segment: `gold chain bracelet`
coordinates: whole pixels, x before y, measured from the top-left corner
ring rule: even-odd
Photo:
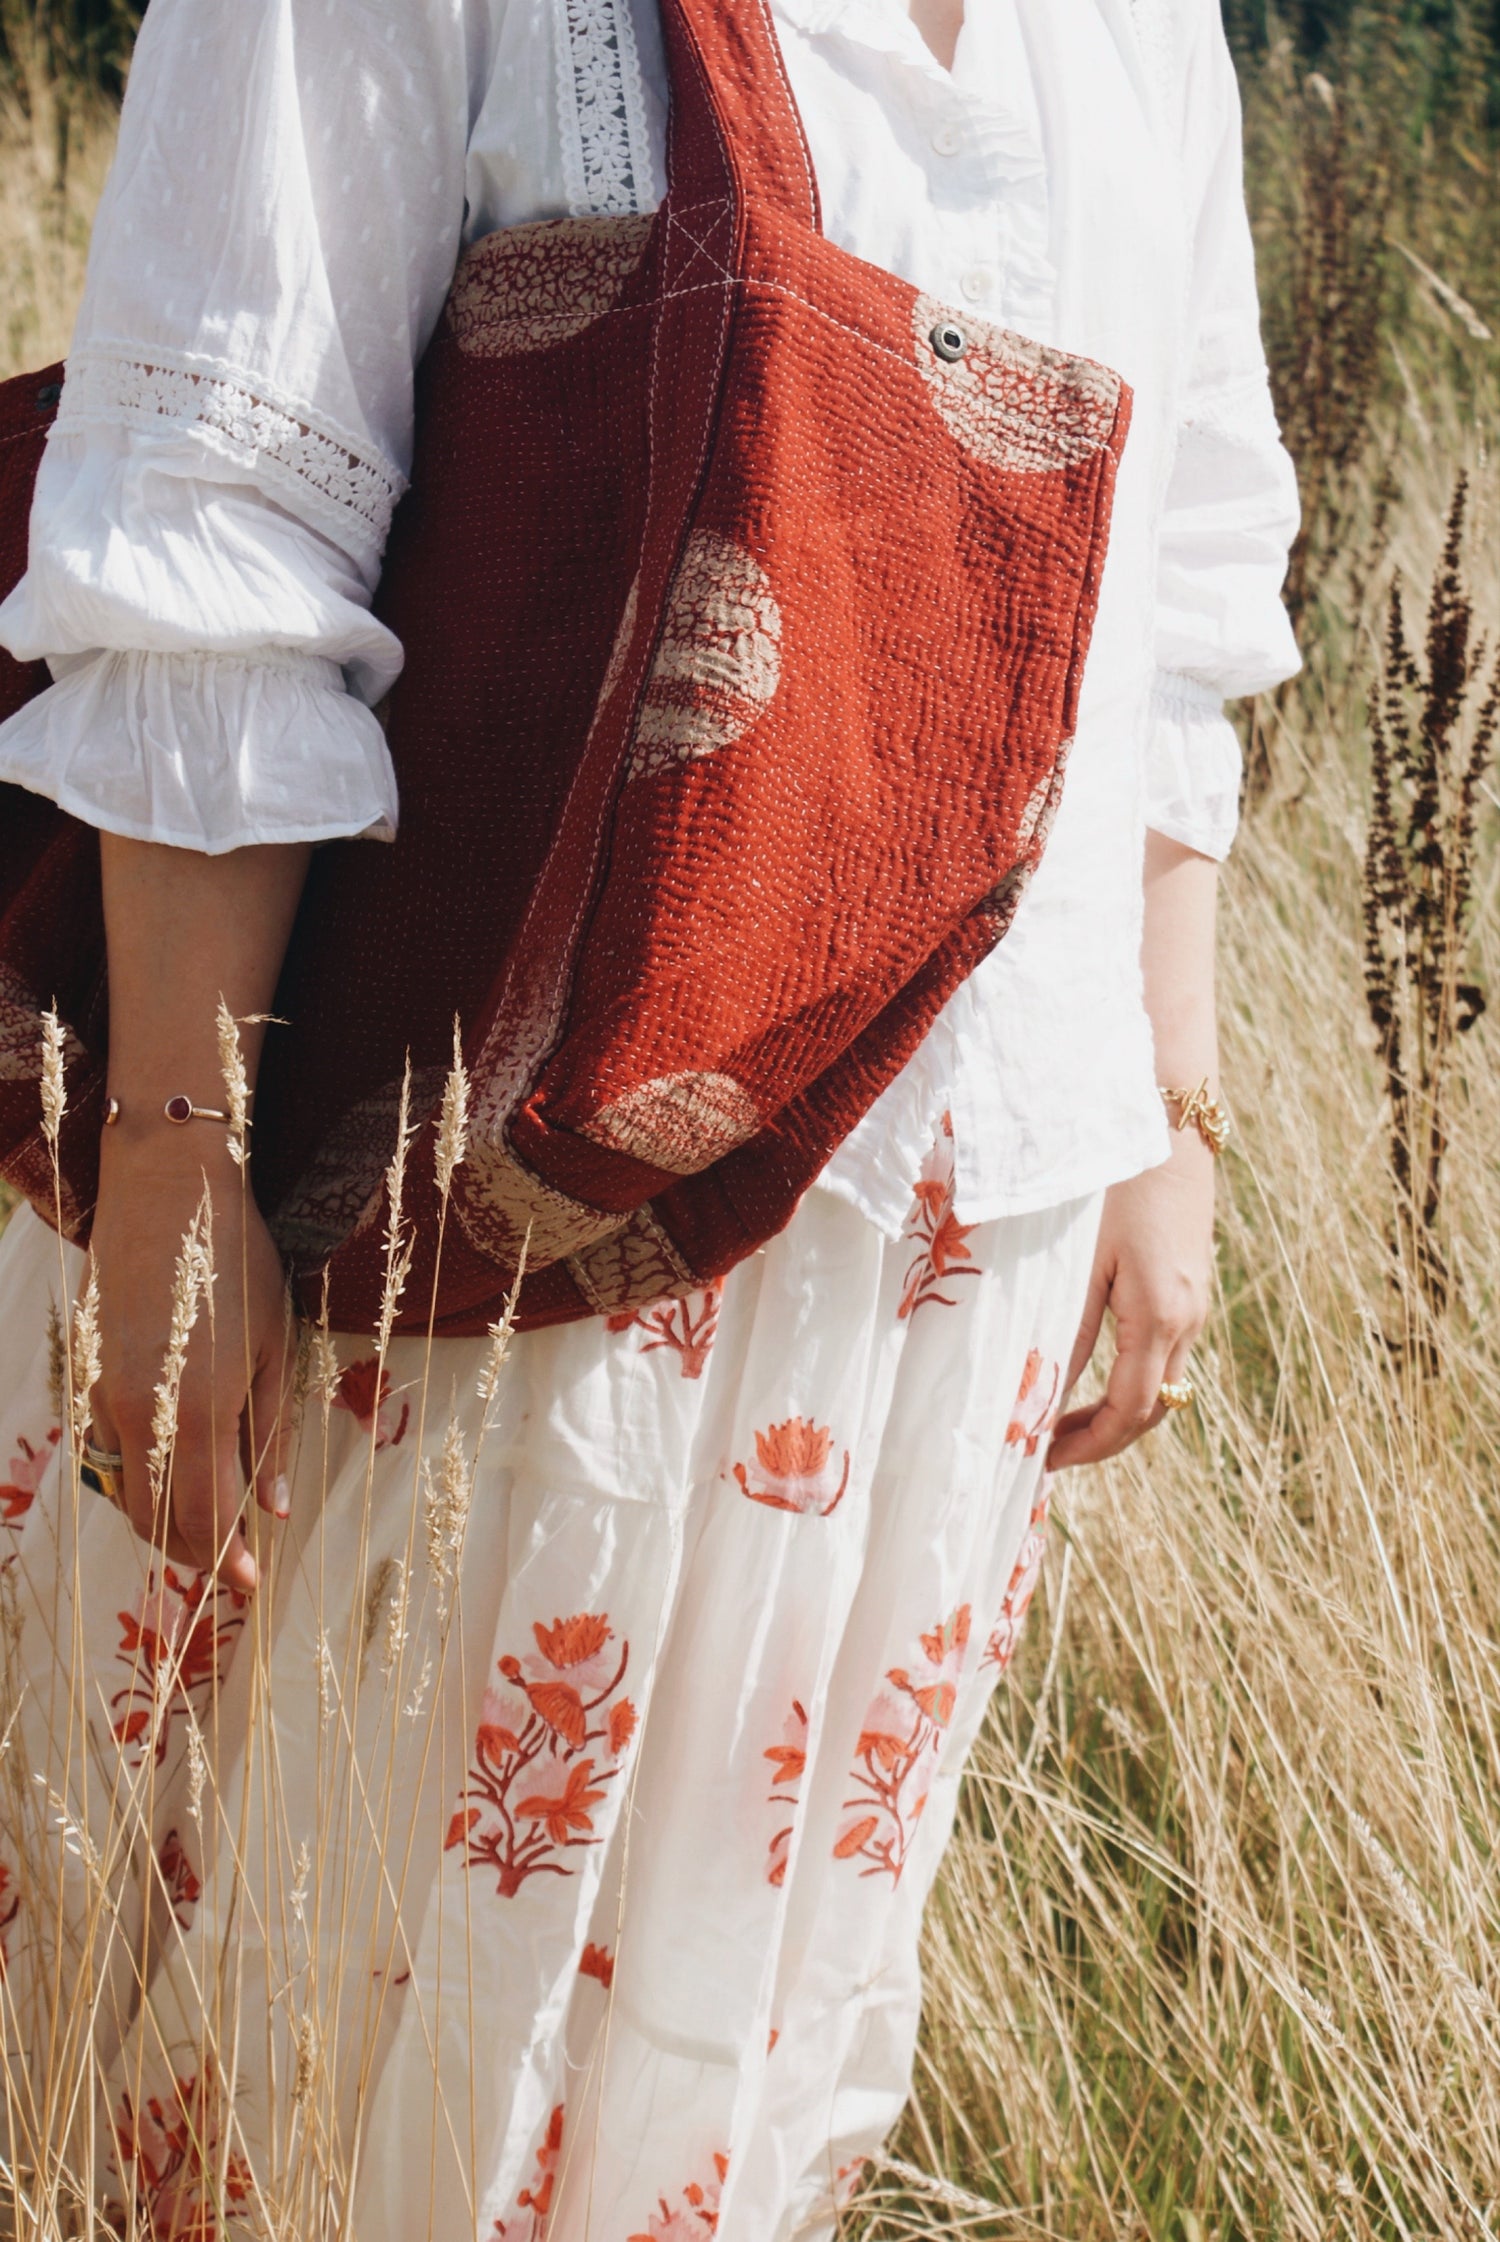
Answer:
[[[1231,1135],[1230,1117],[1222,1103],[1209,1095],[1207,1075],[1194,1089],[1162,1087],[1160,1093],[1165,1103],[1180,1108],[1175,1125],[1178,1133],[1192,1126],[1215,1160],[1223,1154]]]

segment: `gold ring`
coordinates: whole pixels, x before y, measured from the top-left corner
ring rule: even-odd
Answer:
[[[1196,1389],[1191,1379],[1185,1378],[1179,1381],[1163,1383],[1159,1389],[1158,1399],[1161,1406],[1170,1413],[1191,1407],[1196,1399]]]
[[[103,1497],[117,1508],[123,1508],[123,1454],[105,1451],[86,1439],[80,1466],[80,1479],[82,1484]]]

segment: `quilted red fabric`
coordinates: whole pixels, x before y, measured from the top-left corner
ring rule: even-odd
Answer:
[[[466,255],[419,377],[417,458],[388,556],[379,606],[409,652],[385,715],[403,803],[395,848],[343,843],[318,854],[294,938],[257,1100],[255,1186],[290,1263],[342,1328],[369,1328],[382,1283],[380,1200],[408,1055],[414,1119],[436,1111],[456,1014],[473,1082],[473,1121],[436,1272],[437,1328],[472,1333],[494,1318],[529,1235],[523,1325],[620,1310],[715,1278],[783,1225],[829,1155],[915,1048],[946,997],[1001,936],[1046,838],[1077,702],[1130,397],[1114,373],[958,314],[824,240],[808,153],[763,0],[664,0],[672,96],[668,199],[654,216],[564,220],[495,233]],[[52,983],[10,930],[36,912],[24,846],[0,859],[0,961],[24,1019]],[[427,1320],[438,1208],[425,1129],[408,1166],[418,1256],[406,1297],[414,1324]],[[0,1165],[36,1198],[35,1111],[0,1078]],[[97,1128],[103,1061],[95,985],[80,971],[76,1107]],[[89,1146],[72,1136],[65,1220],[81,1235],[94,1189]],[[86,852],[68,845],[73,875],[87,888]]]

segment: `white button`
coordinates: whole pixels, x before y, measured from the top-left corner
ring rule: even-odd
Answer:
[[[990,268],[976,266],[969,269],[961,276],[960,285],[962,294],[968,301],[977,302],[987,299],[993,290],[994,274]]]
[[[932,135],[932,146],[940,155],[949,156],[957,154],[964,144],[964,133],[962,128],[954,122],[948,122],[939,127]]]

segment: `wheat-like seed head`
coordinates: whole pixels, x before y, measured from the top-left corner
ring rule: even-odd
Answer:
[[[387,1612],[385,1635],[379,1659],[379,1667],[383,1678],[389,1680],[402,1657],[408,1636],[409,1587],[407,1565],[401,1557],[387,1560],[391,1590]]]
[[[243,1169],[248,1158],[249,1090],[238,1024],[221,994],[218,1000],[216,1022],[219,1061],[230,1118],[228,1148],[233,1161]]]
[[[385,1359],[411,1267],[416,1243],[405,1221],[403,1210],[406,1161],[413,1132],[410,1120],[411,1067],[409,1055],[404,1070],[399,1103],[396,1144],[385,1178],[388,1214],[384,1248],[384,1272],[381,1302],[377,1326],[377,1343],[380,1360]]]
[[[92,1253],[88,1257],[86,1281],[75,1306],[72,1336],[72,1371],[71,1382],[72,1436],[75,1447],[81,1447],[88,1431],[90,1420],[90,1396],[101,1374],[101,1341],[99,1321],[99,1290],[97,1266]]]
[[[526,1270],[531,1232],[529,1225],[521,1246],[516,1273],[500,1319],[488,1328],[489,1347],[477,1383],[478,1398],[484,1406],[483,1428],[486,1433],[493,1428],[493,1415],[500,1391],[501,1375],[514,1333],[516,1317]]]
[[[190,1817],[201,1829],[202,1819],[202,1804],[207,1776],[207,1759],[201,1728],[190,1707],[188,1715],[187,1754],[187,1804]]]
[[[298,2023],[296,2037],[297,2058],[292,2088],[293,2106],[300,2108],[305,2104],[312,2090],[317,2064],[318,2038],[315,2018],[305,2015]]]
[[[454,1018],[452,1065],[445,1081],[437,1134],[436,1169],[440,1197],[445,1205],[449,1196],[454,1172],[464,1159],[467,1146],[470,1083],[463,1059],[460,1023]]]
[[[65,1032],[54,1008],[42,1013],[41,1092],[43,1134],[54,1155],[57,1151],[61,1124],[67,1109],[67,1099],[64,1062]]]
[[[336,1670],[332,1651],[326,1631],[320,1627],[317,1639],[316,1654],[320,1725],[326,1727],[333,1717],[337,1693]]]
[[[47,1311],[47,1375],[49,1402],[54,1420],[61,1422],[65,1416],[68,1367],[67,1345],[63,1316],[56,1300],[49,1299]]]
[[[206,1185],[179,1252],[174,1280],[168,1342],[162,1377],[155,1386],[151,1444],[147,1463],[153,1495],[158,1505],[162,1499],[176,1429],[181,1387],[191,1335],[205,1302],[211,1306],[214,1279],[211,1193]]]
[[[431,1654],[429,1650],[423,1654],[423,1662],[411,1695],[404,1709],[404,1717],[415,1722],[421,1716],[433,1675],[433,1664]]]

